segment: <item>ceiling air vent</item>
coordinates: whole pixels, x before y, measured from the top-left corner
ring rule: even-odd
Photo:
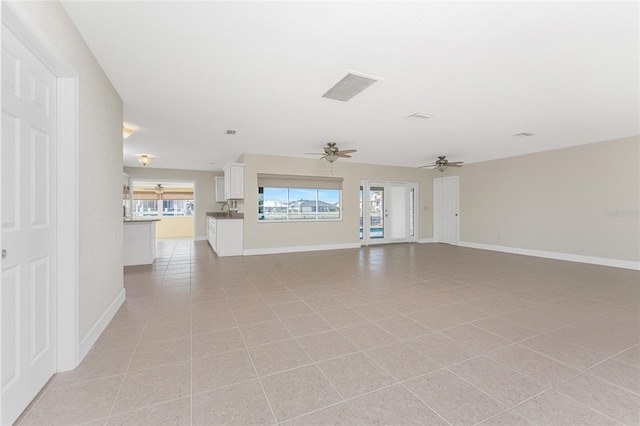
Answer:
[[[514,135],[514,136],[519,137],[528,137],[536,135],[534,134],[536,133],[526,132],[522,132]]]
[[[433,117],[433,115],[425,113],[419,112],[417,112],[407,117],[408,119],[423,120],[427,120]]]
[[[376,82],[383,79],[378,77],[370,76],[365,74],[349,71],[347,75],[343,78],[335,85],[325,93],[322,97],[346,102],[372,85]]]

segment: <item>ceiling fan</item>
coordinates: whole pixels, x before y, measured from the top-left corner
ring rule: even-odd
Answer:
[[[153,191],[157,194],[163,194],[166,188],[161,184],[158,184],[153,187],[142,187],[142,190],[147,191]]]
[[[441,171],[439,172],[443,172],[449,167],[462,167],[463,162],[449,162],[446,158],[446,156],[438,156],[438,159],[433,163],[429,165],[419,166],[419,168],[431,168]]]
[[[332,163],[338,159],[339,157],[344,158],[351,158],[351,155],[347,155],[358,151],[354,149],[346,150],[341,150],[337,147],[335,142],[328,142],[326,147],[324,147],[324,153],[308,153],[305,155],[323,155],[320,159],[324,159],[329,162]]]

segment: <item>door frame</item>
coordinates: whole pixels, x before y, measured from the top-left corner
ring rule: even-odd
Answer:
[[[416,242],[418,239],[418,226],[419,222],[417,204],[418,206],[418,183],[414,182],[388,181],[376,179],[360,179],[360,187],[362,187],[362,232],[363,236],[360,243],[365,246],[376,244],[402,243],[411,242]],[[411,212],[409,198],[407,202],[407,220],[406,239],[398,240],[389,240],[386,236],[382,239],[371,239],[367,225],[370,221],[370,213],[368,208],[365,208],[365,204],[368,204],[371,186],[381,186],[385,188],[385,193],[387,187],[393,185],[403,185],[407,190],[409,195],[412,189],[414,196],[413,225],[414,235],[410,235],[410,230]],[[385,219],[385,227],[387,222]]]
[[[57,272],[55,277],[56,283],[57,328],[56,339],[56,365],[58,373],[75,368],[80,363],[79,320],[79,236],[78,133],[79,116],[78,109],[78,73],[34,20],[18,2],[9,3],[2,1],[2,25],[12,32],[53,74],[57,80],[56,87],[58,91],[56,129],[57,142],[56,167],[56,232]]]
[[[167,178],[163,178],[151,179],[146,177],[142,178],[136,178],[129,175],[131,190],[130,194],[130,198],[132,209],[132,216],[133,214],[133,204],[134,196],[133,192],[134,182],[139,183],[149,184],[151,185],[161,183],[172,183],[189,185],[193,186],[194,204],[196,201],[197,182],[194,180],[184,180]],[[197,210],[197,202],[196,205],[196,210],[194,210],[193,219],[193,238],[194,242],[197,238],[197,225],[198,221]],[[159,213],[159,217],[162,218],[161,213]]]
[[[433,179],[433,210],[434,242],[442,242],[455,245],[459,245],[460,237],[459,190],[459,176],[441,176]],[[458,212],[456,215],[456,241],[454,242],[442,241],[440,210],[440,199],[444,186],[444,180],[451,181],[455,181],[458,189],[458,198],[457,202],[458,208]],[[439,182],[439,188],[437,185]]]

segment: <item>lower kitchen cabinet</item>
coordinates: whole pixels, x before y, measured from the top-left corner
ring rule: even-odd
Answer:
[[[208,239],[209,243],[218,256],[222,257],[227,256],[237,256],[243,254],[243,219],[235,219],[217,218],[209,216],[207,218]]]

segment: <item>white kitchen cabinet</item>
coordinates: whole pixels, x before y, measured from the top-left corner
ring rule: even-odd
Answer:
[[[124,250],[123,255],[124,266],[153,264],[156,256],[156,222],[160,220],[156,218],[143,218],[145,219],[127,220],[123,221],[124,228],[123,235]]]
[[[214,250],[215,252],[216,248],[215,244],[216,242],[215,235],[216,227],[216,223],[215,219],[211,217],[207,217],[207,234],[209,243]]]
[[[221,257],[243,255],[243,219],[234,219],[218,218],[207,216],[208,238],[209,242],[213,250]]]
[[[224,199],[228,200],[231,199],[244,199],[244,164],[238,163],[229,163],[224,169],[224,185],[225,195]]]
[[[215,198],[217,202],[222,202],[226,200],[225,191],[225,180],[223,176],[218,176],[216,177],[215,178]]]

